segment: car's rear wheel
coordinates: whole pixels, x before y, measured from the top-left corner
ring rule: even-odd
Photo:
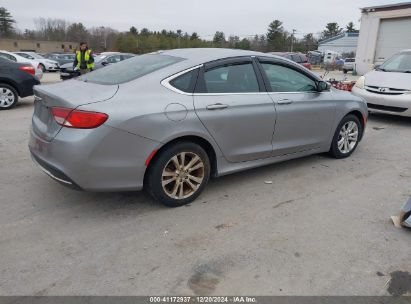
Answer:
[[[178,142],[167,147],[158,154],[151,162],[146,180],[146,190],[157,200],[169,207],[178,207],[189,203],[195,200],[201,193],[209,180],[210,172],[210,162],[207,154],[202,147],[194,143],[188,142]]]
[[[363,128],[359,120],[355,115],[349,114],[342,119],[340,123],[335,132],[329,153],[334,157],[339,159],[348,157],[355,151],[362,136]]]
[[[16,90],[11,86],[7,84],[0,83],[0,110],[3,110],[10,109],[16,105],[18,101],[18,94]]]

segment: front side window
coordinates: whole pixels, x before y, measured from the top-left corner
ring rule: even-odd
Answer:
[[[211,93],[242,93],[259,92],[259,87],[252,63],[244,63],[242,64],[237,64],[222,66],[215,68],[209,70],[204,73],[204,77],[206,92]]]
[[[107,66],[103,69],[99,69],[84,75],[76,79],[84,81],[101,84],[110,85],[125,83],[143,76],[184,60],[183,58],[166,55],[154,54],[144,54],[146,55],[137,56],[128,60],[119,62],[119,63]]]
[[[317,87],[316,82],[307,76],[293,69],[280,65],[272,63],[261,63],[262,66],[270,85],[273,92],[302,92],[317,91]]]

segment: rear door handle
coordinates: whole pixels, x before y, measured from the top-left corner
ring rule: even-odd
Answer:
[[[210,105],[209,105],[205,108],[208,110],[218,110],[228,108],[228,105],[219,103],[214,104]]]
[[[289,99],[282,99],[278,101],[278,104],[282,105],[286,105],[294,103],[293,102],[293,101]]]

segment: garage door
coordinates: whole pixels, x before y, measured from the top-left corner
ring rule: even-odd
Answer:
[[[411,49],[411,17],[405,17],[407,18],[382,19],[380,25],[375,57],[375,62],[379,63],[387,59],[397,52],[404,49]]]

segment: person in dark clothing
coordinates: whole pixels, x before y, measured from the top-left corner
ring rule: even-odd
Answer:
[[[93,58],[91,50],[88,48],[87,43],[81,41],[80,46],[80,50],[76,51],[76,56],[73,65],[73,69],[75,69],[79,70],[81,74],[84,74],[93,70],[94,66],[94,58]]]

